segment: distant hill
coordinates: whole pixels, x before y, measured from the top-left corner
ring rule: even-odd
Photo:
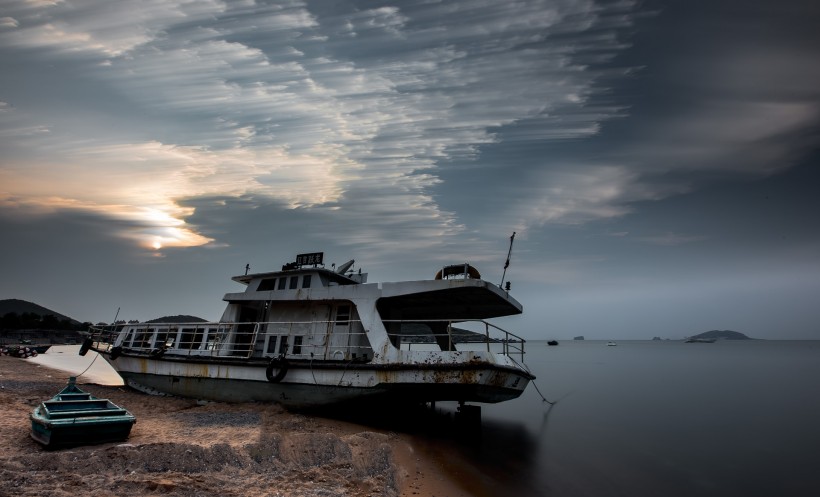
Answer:
[[[34,303],[18,299],[5,299],[0,301],[0,317],[10,313],[15,313],[19,315],[26,313],[38,315],[42,317],[52,315],[59,321],[66,320],[74,324],[79,324],[79,321],[76,320]]]
[[[741,340],[750,340],[751,338],[742,333],[734,331],[728,330],[711,330],[691,337],[689,338],[701,339],[699,338],[712,339]]]
[[[18,299],[0,300],[0,343],[7,344],[25,343],[44,344],[75,344],[82,340],[79,330],[83,329],[85,325],[71,318],[37,304]]]
[[[203,322],[207,322],[207,320],[198,317],[187,315],[178,315],[174,316],[167,316],[146,321],[146,323],[188,323]]]

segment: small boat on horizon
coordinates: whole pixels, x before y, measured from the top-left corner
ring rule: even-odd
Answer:
[[[613,341],[608,341],[606,345],[609,346],[617,346],[617,343]]]
[[[423,403],[441,401],[496,403],[518,398],[534,377],[523,362],[525,340],[486,319],[521,314],[524,308],[503,288],[480,278],[479,272],[467,263],[443,267],[431,280],[367,283],[367,273],[352,271],[353,260],[331,270],[323,266],[324,253],[299,254],[294,262],[283,265],[282,270],[236,276],[231,279],[246,286],[244,291],[224,295],[227,305],[219,322],[177,323],[137,323],[92,327],[79,353],[95,350],[120,374],[126,384],[141,391],[229,402],[264,401],[300,409],[356,402]]]

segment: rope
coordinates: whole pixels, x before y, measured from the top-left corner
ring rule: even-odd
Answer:
[[[100,355],[98,352],[97,354],[95,349],[95,351],[96,355],[87,368],[82,372],[78,375],[75,377],[78,378],[87,372],[91,367]],[[116,331],[116,322],[120,311],[120,307],[118,307],[114,320],[112,324],[112,331]],[[93,331],[92,333],[92,334],[88,336],[93,336]]]
[[[352,363],[352,360],[349,360],[349,361],[345,363],[343,371],[339,381],[337,384],[338,388],[342,386],[342,382],[348,368]]]
[[[535,381],[531,381],[532,384],[535,389],[541,398],[543,402],[550,404],[551,406],[556,404],[558,402],[556,401],[551,401],[547,400],[538,388],[537,383],[536,385]]]
[[[543,402],[547,403],[551,405],[555,405],[558,401],[549,401],[541,392],[534,380],[531,380],[531,383],[541,398]],[[510,355],[506,356],[515,364],[525,370],[529,372],[529,368],[524,364],[517,361]]]
[[[313,353],[311,353],[311,355],[309,365],[312,377],[315,385],[318,385],[318,382],[316,380],[314,372],[312,362],[313,364]]]
[[[86,369],[82,372],[75,377],[78,378],[80,377],[88,371],[100,355],[95,351],[96,354],[94,358]]]

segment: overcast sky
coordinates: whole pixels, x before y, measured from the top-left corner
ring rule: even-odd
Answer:
[[[324,251],[327,263],[354,259],[373,282],[431,278],[443,264],[470,262],[491,282],[500,282],[511,233],[517,233],[507,278],[526,312],[499,324],[529,339],[585,337],[603,339],[679,338],[713,329],[732,329],[757,338],[820,339],[820,39],[820,4],[816,0],[608,1],[587,0],[394,2],[340,1],[0,0],[0,298],[24,298],[79,320],[133,319],[185,313],[218,320],[224,293],[241,289],[228,278],[244,272],[274,270],[304,252]]]

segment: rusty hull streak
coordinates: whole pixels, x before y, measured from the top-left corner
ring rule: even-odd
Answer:
[[[492,372],[488,380],[487,379],[487,384],[491,386],[500,387],[506,386],[507,382],[507,375],[503,375],[496,372]]]
[[[484,360],[479,357],[474,355],[469,359],[468,363],[471,364],[490,364],[490,360]]]
[[[377,379],[377,384],[386,383],[395,383],[396,378],[396,371],[390,370],[376,370],[375,375]]]

